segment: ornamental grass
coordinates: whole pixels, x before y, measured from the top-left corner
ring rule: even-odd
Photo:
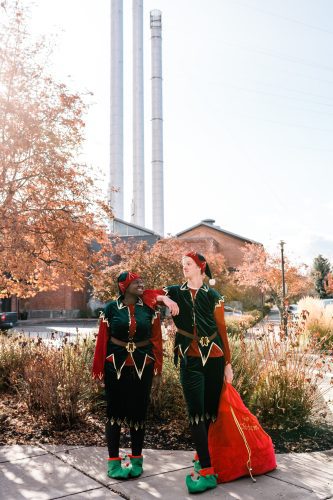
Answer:
[[[163,366],[161,382],[158,391],[152,393],[151,402],[149,410],[149,414],[151,417],[165,420],[170,419],[176,419],[186,425],[187,419],[186,407],[181,386],[179,380],[179,367],[175,367],[173,349],[176,329],[169,321],[168,326],[168,333],[163,343]]]
[[[61,339],[49,339],[45,341],[30,339],[25,339],[21,336],[14,335],[10,337],[1,339],[0,370],[3,389],[9,388],[16,391],[28,407],[31,412],[37,413],[42,412],[54,425],[55,429],[60,429],[64,426],[71,426],[86,414],[92,407],[99,397],[99,389],[97,385],[92,379],[91,370],[94,347],[94,337],[90,336],[83,338],[77,336],[72,340],[67,336]]]
[[[302,329],[303,341],[308,345],[312,345],[323,351],[333,351],[333,305],[328,305],[325,309],[320,300],[312,297],[306,297],[301,299],[298,304],[300,329]]]
[[[303,329],[294,323],[289,323],[287,336],[276,326],[270,325],[257,329],[259,333],[231,340],[231,348],[233,355],[233,366],[235,375],[234,384],[236,388],[240,393],[245,403],[260,420],[264,426],[274,429],[294,429],[305,425],[315,419],[325,418],[327,411],[327,407],[322,395],[330,389],[331,380],[329,376],[333,369],[332,357],[316,350],[312,345],[306,344],[303,340]]]
[[[74,342],[64,342],[58,347],[43,344],[36,355],[26,366],[24,372],[24,379],[18,387],[30,410],[43,411],[54,423],[57,428],[63,425],[71,425],[84,416],[90,408],[91,403],[98,389],[91,377],[91,368],[93,351],[92,346],[92,338],[76,338]]]
[[[330,380],[328,373],[333,371],[332,358],[327,351],[317,350],[318,343],[305,341],[304,321],[288,324],[288,336],[284,335],[277,326],[269,325],[254,329],[253,333],[241,332],[230,338],[235,386],[245,403],[267,429],[293,429],[304,426],[315,418],[323,418],[326,410],[322,392],[329,389]],[[41,412],[51,421],[55,429],[72,426],[90,412],[99,411],[104,404],[101,388],[90,376],[95,343],[94,335],[83,338],[78,336],[44,340],[35,340],[16,335],[10,337],[0,336],[0,391],[16,391],[31,411],[37,415]],[[173,365],[173,351],[175,328],[169,325],[168,333],[164,342],[164,364],[160,389],[153,393],[149,416],[155,419],[177,422],[186,429],[187,425],[186,408],[179,379],[179,368]]]
[[[17,380],[23,377],[24,373],[24,369],[29,359],[31,359],[35,350],[36,345],[35,342],[25,338],[20,335],[16,335],[9,337],[3,334],[0,334],[0,392],[14,390],[14,379]]]
[[[302,341],[302,330],[294,323],[289,323],[289,333],[286,337],[279,327],[270,324],[256,329],[256,333],[249,334],[241,322],[241,329],[230,338],[234,376],[233,384],[250,410],[259,418],[261,423],[268,429],[292,429],[304,427],[315,418],[324,418],[327,408],[323,398],[325,377],[332,368],[332,359]],[[153,395],[151,413],[162,418],[172,418],[187,421],[185,405],[179,380],[179,369],[173,365],[173,349],[175,333],[175,327],[168,324],[168,338],[164,342],[164,364],[161,387],[158,394]]]

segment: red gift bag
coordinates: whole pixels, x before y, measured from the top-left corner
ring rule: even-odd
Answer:
[[[277,467],[272,441],[270,437],[262,428],[257,419],[245,406],[239,394],[231,384],[225,382],[220,399],[218,415],[216,422],[211,424],[209,430],[209,448],[212,465],[218,475],[218,482],[221,483],[231,481],[240,477],[250,475],[255,482],[253,475],[259,475],[272,470]]]

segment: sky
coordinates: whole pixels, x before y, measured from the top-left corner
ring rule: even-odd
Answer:
[[[164,176],[165,188],[165,232],[172,235],[207,218],[214,219],[221,228],[262,243],[270,252],[278,251],[280,239],[286,241],[285,252],[291,259],[310,263],[319,252],[333,261],[333,1],[326,0],[144,0],[144,44],[146,207],[146,226],[151,228],[151,179],[150,40],[149,11],[156,8],[162,11],[163,41]],[[109,165],[110,51],[110,0],[35,0],[32,12],[31,28],[35,33],[56,34],[51,65],[55,76],[80,91],[94,93],[88,99],[90,106],[86,119],[87,127],[84,155],[91,171],[101,171],[104,176],[102,187],[107,190]],[[132,103],[131,0],[124,0],[125,192],[125,218],[130,221],[132,141],[131,107]]]

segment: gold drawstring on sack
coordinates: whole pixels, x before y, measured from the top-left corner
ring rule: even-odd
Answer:
[[[251,459],[251,450],[249,446],[244,433],[231,405],[230,404],[230,409],[234,420],[239,431],[243,439],[248,452],[248,457],[247,465],[246,463],[251,478],[253,482],[257,482],[256,481],[252,474]]]

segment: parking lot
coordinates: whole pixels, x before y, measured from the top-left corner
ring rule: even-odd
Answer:
[[[16,327],[8,331],[11,333],[15,331],[21,333],[25,336],[36,338],[37,337],[45,339],[55,336],[58,338],[65,337],[65,336],[70,337],[80,335],[87,335],[96,333],[98,329],[98,319],[75,319],[70,321],[59,321],[55,320],[33,321],[20,321]]]

